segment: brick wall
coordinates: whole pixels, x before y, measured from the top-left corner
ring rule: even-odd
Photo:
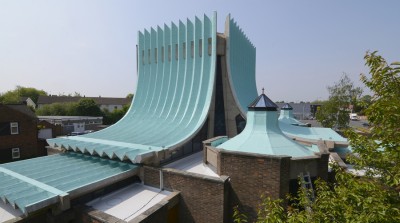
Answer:
[[[258,207],[261,201],[260,196],[264,194],[273,198],[284,198],[289,191],[290,161],[290,156],[270,156],[220,150],[220,166],[221,174],[229,176],[231,189],[229,198],[229,215],[232,216],[232,211],[234,206],[238,206],[249,218],[250,222],[256,218]]]
[[[179,191],[181,196],[179,203],[179,222],[189,223],[192,222],[200,223],[225,222],[227,221],[226,211],[225,211],[227,196],[226,192],[228,179],[224,177],[219,178],[213,177],[166,168],[167,169],[162,169],[164,188],[171,191]],[[159,169],[150,167],[144,167],[144,172],[143,176],[145,184],[150,186],[159,187],[160,183],[160,174]]]
[[[37,139],[37,119],[17,111],[8,107],[4,105],[0,105],[0,122],[18,122],[19,134],[11,135],[0,135],[0,154],[4,153],[10,156],[8,160],[7,157],[1,157],[5,160],[3,162],[13,161],[11,155],[11,148],[20,148],[20,159],[25,159],[38,156],[42,154],[38,148]]]

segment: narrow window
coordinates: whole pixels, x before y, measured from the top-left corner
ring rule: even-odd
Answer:
[[[164,46],[162,46],[161,51],[161,58],[163,64],[164,61]]]
[[[168,45],[168,60],[170,63],[171,59],[171,45]]]
[[[19,134],[19,131],[18,122],[11,122],[10,125],[11,134],[13,135],[15,134]]]
[[[19,159],[20,157],[20,152],[19,148],[12,148],[12,159]]]
[[[152,50],[148,49],[148,64],[151,64],[151,51]]]
[[[179,54],[178,49],[178,44],[175,44],[175,59],[178,60],[178,52]]]
[[[208,55],[211,56],[212,52],[212,38],[208,38]]]
[[[186,59],[186,44],[184,41],[182,49],[183,59]]]
[[[154,60],[157,65],[158,61],[157,59],[159,58],[157,58],[158,56],[157,52],[158,54],[157,49],[156,47],[154,50]]]
[[[199,56],[202,57],[202,47],[203,49],[202,44],[202,39],[199,39]]]
[[[194,41],[191,41],[191,56],[193,59],[194,55]]]
[[[143,49],[142,51],[142,63],[144,66],[145,62],[145,54]]]

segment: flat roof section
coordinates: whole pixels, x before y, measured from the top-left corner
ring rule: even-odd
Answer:
[[[164,167],[168,168],[172,168],[189,172],[196,173],[209,176],[218,177],[220,176],[217,174],[203,163],[203,152],[198,152],[182,159],[164,166]]]
[[[15,209],[19,208],[26,216],[31,212],[36,211],[54,204],[61,203],[68,205],[64,208],[68,208],[69,200],[96,189],[104,187],[115,182],[132,176],[137,174],[138,167],[134,165],[87,155],[70,152],[9,163],[0,165],[0,197],[2,201]]]
[[[0,202],[0,222],[5,222],[18,217],[22,216],[24,214],[19,210],[14,209],[9,205],[5,204],[1,199]]]
[[[105,196],[98,198],[87,203],[86,205],[115,217],[121,219],[125,221],[130,221],[144,212],[168,196],[171,192],[152,187],[147,186],[137,183],[123,188],[109,194]]]

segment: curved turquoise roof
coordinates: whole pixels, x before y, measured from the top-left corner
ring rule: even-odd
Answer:
[[[342,142],[347,142],[347,139],[343,137],[336,132],[330,128],[309,127],[305,127],[306,124],[303,123],[294,118],[293,114],[293,110],[287,109],[281,109],[279,120],[279,126],[282,131],[287,135],[291,137],[295,137],[305,139],[316,141],[321,140],[335,141]]]
[[[225,34],[227,39],[226,55],[227,59],[227,66],[230,86],[231,86],[234,99],[239,106],[240,111],[245,118],[246,115],[248,103],[258,96],[255,78],[256,76],[256,49],[252,43],[233,19],[232,20],[229,14],[226,21],[226,30]]]
[[[286,155],[294,157],[302,157],[314,155],[313,151],[285,136],[278,126],[278,118],[276,109],[277,107],[268,97],[263,94],[258,98],[258,101],[252,102],[256,106],[249,107],[249,111],[247,113],[247,121],[245,129],[238,135],[216,147],[228,150],[269,155]],[[272,103],[264,103],[268,101]]]
[[[307,125],[303,123],[294,118],[293,114],[293,110],[291,109],[287,109],[281,108],[280,113],[280,115],[278,119],[280,123],[285,123],[291,125],[297,125],[304,126]],[[288,105],[287,103],[286,105]]]
[[[347,142],[347,139],[343,137],[333,130],[329,128],[311,127],[307,127],[297,126],[290,124],[285,123],[280,121],[279,125],[282,131],[287,135],[291,137],[294,137],[316,141],[321,140],[333,141],[342,142]]]
[[[212,98],[215,76],[216,64],[216,12],[210,20],[206,15],[201,19],[196,17],[193,21],[189,20],[168,26],[153,28],[138,33],[138,79],[137,90],[132,104],[126,115],[117,123],[101,131],[85,135],[52,139],[47,140],[50,145],[80,152],[100,155],[123,160],[128,159],[135,163],[141,162],[144,157],[153,155],[157,151],[178,147],[188,141],[201,129],[207,118]]]

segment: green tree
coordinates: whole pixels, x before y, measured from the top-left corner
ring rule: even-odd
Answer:
[[[0,102],[6,104],[12,104],[19,103],[21,97],[27,97],[31,98],[33,102],[37,103],[38,97],[41,95],[47,95],[46,91],[36,89],[31,87],[26,87],[18,86],[13,90],[11,90],[6,92],[2,94],[0,94]]]
[[[123,106],[122,109],[116,109],[111,112],[107,109],[103,109],[103,123],[107,125],[110,125],[115,123],[121,119],[127,112],[129,110],[130,104],[127,104]]]
[[[335,183],[330,183],[320,180],[315,181],[316,197],[315,202],[308,202],[307,193],[302,187],[297,197],[290,197],[289,200],[292,204],[288,209],[283,209],[284,200],[277,200],[265,199],[260,208],[258,222],[363,222],[400,222],[400,132],[398,126],[400,122],[400,63],[387,64],[385,60],[375,52],[371,53],[367,52],[365,58],[366,64],[370,70],[370,78],[362,74],[361,79],[364,83],[373,93],[371,104],[366,110],[369,121],[373,126],[370,137],[357,134],[351,130],[346,131],[354,154],[347,159],[354,164],[356,168],[366,171],[365,176],[359,177],[349,173],[336,166],[332,167],[336,172]],[[237,218],[243,219],[242,215],[235,213]]]
[[[126,98],[133,99],[134,95],[135,94],[129,93],[126,97]]]
[[[360,115],[365,115],[365,112],[367,108],[371,105],[372,101],[372,96],[368,95],[363,95],[358,101],[354,108],[354,112],[359,114]]]
[[[40,108],[36,109],[36,114],[42,116],[51,116],[49,115],[58,116],[74,116],[78,115],[77,110],[78,103],[72,102],[68,103],[56,103],[45,105]]]
[[[93,99],[83,98],[79,100],[79,101],[76,108],[77,115],[82,116],[102,116],[103,114],[100,108]]]
[[[339,81],[332,86],[328,86],[329,95],[329,99],[323,103],[321,107],[317,112],[316,117],[319,122],[325,127],[334,128],[332,127],[343,128],[347,128],[349,121],[349,109],[350,105],[356,105],[358,99],[362,93],[362,89],[359,87],[355,87],[354,84],[348,76],[347,74],[343,74]]]

